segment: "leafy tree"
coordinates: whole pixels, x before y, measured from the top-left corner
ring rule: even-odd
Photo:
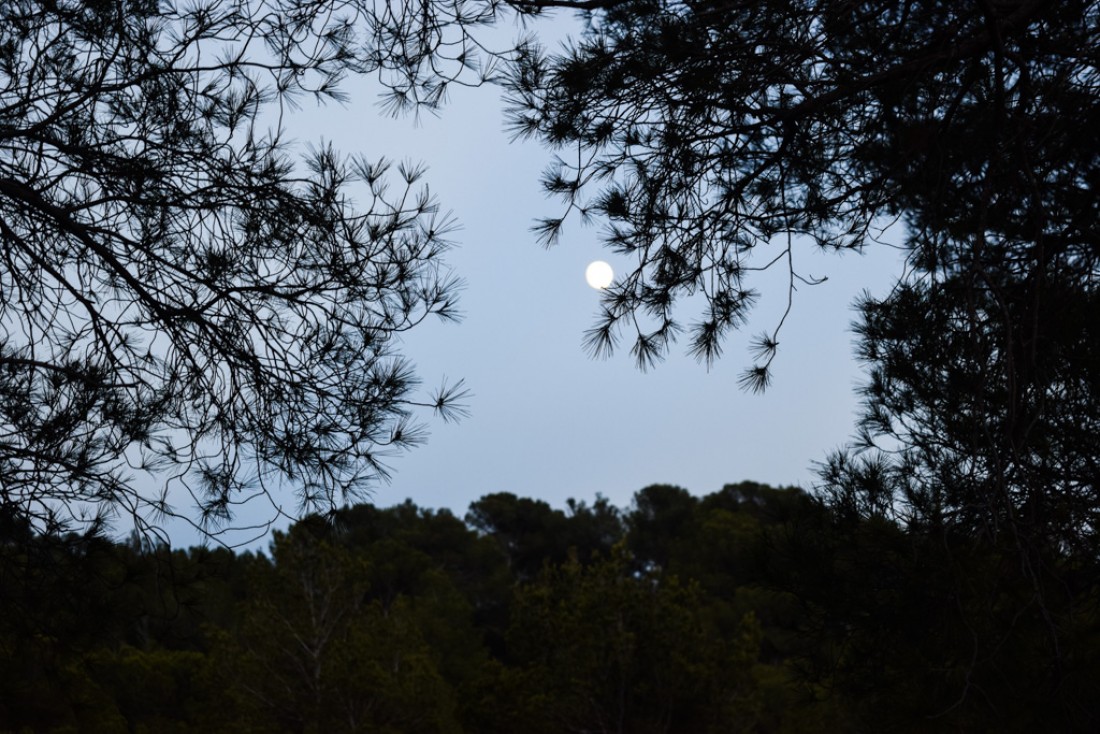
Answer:
[[[603,497],[598,496],[592,505],[570,498],[567,504],[568,513],[552,507],[544,501],[518,497],[507,491],[487,495],[472,503],[466,516],[466,523],[478,532],[495,540],[508,559],[513,576],[518,580],[530,580],[537,576],[544,564],[561,564],[572,554],[584,564],[596,554],[606,554],[621,537],[623,530],[618,511]]]
[[[575,550],[578,558],[585,561],[596,556],[607,557],[614,546],[621,540],[625,532],[622,512],[611,504],[607,498],[598,493],[591,504],[571,498],[566,500],[567,518],[567,535],[571,548]]]
[[[566,516],[562,511],[552,508],[544,501],[518,497],[512,493],[502,492],[487,495],[472,503],[466,515],[466,523],[478,532],[493,538],[509,560],[510,569],[515,578],[525,580],[535,578],[545,562],[560,563],[567,557],[569,543],[565,536]]]
[[[453,418],[461,389],[451,386],[421,397],[412,367],[394,350],[394,337],[431,316],[453,317],[456,282],[440,260],[451,224],[420,185],[421,169],[342,156],[328,147],[317,147],[296,164],[284,139],[283,114],[303,96],[338,100],[344,74],[385,70],[386,42],[373,6],[324,0],[201,3],[10,1],[0,5],[0,422],[0,500],[34,519],[36,527],[91,522],[119,512],[145,524],[149,513],[179,515],[212,532],[249,496],[293,484],[305,509],[328,510],[386,475],[385,457],[422,440],[415,410],[430,406]],[[379,8],[386,22],[401,25],[399,10]],[[178,507],[181,495],[195,511]]]
[[[679,556],[682,544],[691,544],[697,530],[695,513],[699,502],[685,489],[670,485],[650,485],[635,493],[632,510],[627,516],[628,542],[633,556],[643,568],[668,569],[673,558]]]
[[[781,661],[800,715],[833,717],[833,730],[907,732],[988,729],[1024,732],[1046,727],[1060,731],[1094,730],[1098,709],[1089,693],[1098,681],[1096,637],[1083,631],[1095,627],[1097,611],[1095,590],[1040,600],[1030,580],[1012,568],[1020,563],[1013,549],[974,541],[972,534],[957,532],[930,533],[896,524],[887,518],[862,516],[824,504],[766,529],[759,584],[794,602],[791,617],[764,614],[765,634],[776,645],[768,658]],[[1056,622],[1065,654],[1060,664],[1052,653],[1049,619]]]
[[[481,537],[447,509],[435,511],[417,507],[410,499],[401,504],[385,509],[364,504],[342,509],[333,516],[331,525],[316,521],[314,529],[371,561],[371,595],[383,599],[392,598],[398,594],[419,595],[425,590],[419,584],[428,571],[442,571],[476,609],[482,604],[494,604],[507,585],[506,560],[492,539]]]

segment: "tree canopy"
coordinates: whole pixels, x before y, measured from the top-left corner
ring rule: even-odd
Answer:
[[[1096,730],[1100,408],[1098,182],[1100,2],[897,0],[290,0],[190,3],[11,0],[0,5],[0,581],[0,677],[18,695],[0,705],[2,727],[228,729],[512,730],[530,720],[557,729],[725,729],[925,731],[930,721],[957,728]],[[651,367],[686,333],[689,352],[711,363],[732,331],[748,324],[759,270],[784,269],[788,312],[798,286],[814,282],[799,265],[803,243],[838,252],[875,246],[897,221],[910,268],[890,294],[858,303],[858,354],[870,367],[856,442],[822,465],[820,499],[745,482],[701,499],[669,484],[642,489],[629,510],[571,502],[567,512],[504,491],[482,497],[462,520],[415,507],[336,509],[387,474],[386,457],[421,441],[420,408],[459,415],[460,385],[425,394],[394,338],[431,316],[453,318],[458,284],[442,261],[451,224],[421,185],[422,171],[317,147],[298,162],[284,140],[283,116],[302,96],[339,100],[345,75],[370,73],[388,90],[392,111],[440,106],[453,84],[501,83],[513,133],[539,140],[556,154],[543,182],[562,209],[534,227],[549,245],[570,216],[602,223],[606,244],[634,264],[606,293],[588,347],[608,355],[627,333],[637,364]],[[162,514],[181,515],[212,534],[250,497],[265,497],[293,485],[301,510],[325,513],[276,536],[272,560],[64,533],[124,513],[148,530]],[[492,26],[510,15],[534,18],[557,8],[581,12],[584,32],[556,50],[528,38],[511,49],[487,46]],[[742,385],[758,392],[768,386],[786,312],[758,337]],[[692,321],[681,316],[685,299],[704,306]]]
[[[743,482],[702,497],[662,484],[638,491],[631,506],[603,516],[617,519],[618,540],[608,549],[583,558],[577,546],[531,575],[508,557],[508,543],[520,537],[537,541],[556,528],[583,539],[592,520],[583,513],[532,515],[525,527],[478,527],[407,502],[389,509],[363,505],[296,523],[262,554],[85,539],[63,544],[50,535],[21,538],[17,528],[0,526],[0,659],[0,730],[9,731],[299,732],[312,730],[407,732],[706,732],[920,732],[932,730],[1095,731],[1100,711],[1095,693],[1100,676],[1095,575],[1080,578],[1073,614],[1050,602],[1071,651],[1052,686],[1048,626],[1038,605],[1019,606],[1030,585],[997,569],[1016,563],[1010,547],[973,548],[965,534],[936,536],[818,502],[801,490]],[[498,505],[508,497],[482,498]]]
[[[824,489],[855,514],[1013,545],[1038,595],[1067,582],[1062,559],[1094,568],[1098,472],[1095,332],[1097,257],[1098,4],[1094,0],[985,2],[804,0],[426,0],[420,3],[313,0],[198,4],[17,2],[0,8],[0,500],[43,525],[110,514],[177,513],[167,490],[190,492],[196,523],[210,530],[231,518],[237,503],[286,483],[298,488],[301,508],[330,510],[386,474],[385,455],[420,441],[418,406],[453,414],[458,387],[424,395],[392,339],[431,315],[453,317],[456,282],[440,261],[450,224],[419,184],[421,172],[318,148],[297,165],[283,141],[282,114],[302,95],[339,100],[345,74],[376,73],[395,110],[440,106],[453,84],[501,83],[509,100],[508,123],[516,135],[536,138],[556,153],[543,183],[565,210],[535,225],[551,244],[569,215],[602,223],[606,243],[634,264],[606,293],[588,343],[594,354],[608,354],[627,332],[638,365],[652,366],[686,333],[689,351],[707,363],[719,357],[729,332],[747,325],[759,270],[784,268],[789,311],[797,286],[814,281],[799,267],[802,243],[839,251],[875,246],[886,226],[900,221],[910,269],[893,294],[860,304],[861,355],[872,368],[858,445],[823,468]],[[564,514],[498,494],[474,509],[475,524],[509,531],[510,562],[532,579],[547,556],[560,560],[564,545],[526,530]],[[508,16],[535,17],[559,8],[582,13],[584,32],[557,50],[542,48],[536,35],[510,49],[488,47],[490,27]],[[758,337],[743,386],[762,391],[770,380],[785,314]],[[588,550],[604,550],[613,513],[589,509]],[[647,502],[688,507],[676,492],[651,491]],[[685,299],[704,306],[694,319],[681,316]]]
[[[689,350],[707,362],[716,358],[729,331],[742,325],[756,296],[751,273],[774,266],[787,268],[790,292],[807,279],[799,268],[798,237],[830,250],[859,249],[873,243],[884,226],[901,219],[912,261],[925,276],[987,268],[994,261],[1015,269],[1070,269],[1078,279],[1095,272],[1098,251],[1095,129],[1100,120],[1096,60],[1098,7],[1091,0],[972,3],[920,0],[874,3],[843,0],[750,1],[634,0],[619,2],[547,2],[534,5],[585,8],[587,23],[583,35],[559,51],[523,46],[505,81],[512,100],[510,122],[518,135],[535,137],[561,153],[545,178],[546,189],[565,198],[568,211],[597,218],[604,226],[607,246],[632,258],[636,265],[606,294],[602,317],[588,338],[594,353],[610,352],[622,330],[634,332],[632,352],[643,367],[660,358],[684,328],[676,303],[696,293],[705,296],[704,313],[687,327]],[[751,389],[765,388],[779,333],[773,328],[756,340],[757,363],[744,374]],[[564,220],[553,216],[538,226],[545,240],[553,243]]]
[[[431,316],[453,318],[458,282],[441,260],[451,225],[421,183],[421,170],[316,146],[303,160],[294,160],[284,138],[282,115],[301,95],[338,100],[344,75],[381,69],[363,39],[371,33],[365,8],[338,2],[290,0],[275,3],[13,2],[0,7],[0,499],[46,527],[59,523],[97,523],[120,512],[146,524],[165,514],[182,516],[210,533],[232,519],[237,505],[286,483],[297,489],[299,507],[317,511],[344,503],[387,474],[385,458],[422,440],[417,407],[432,407],[453,418],[461,388],[445,385],[433,394],[421,394],[414,369],[394,350],[394,337]]]
[[[947,587],[958,598],[972,593],[982,601],[960,607],[957,620],[974,632],[968,681],[993,673],[1017,624],[1034,623],[1048,635],[1035,690],[1056,691],[1072,663],[1069,650],[1096,566],[1100,416],[1095,339],[1100,237],[1096,184],[1100,181],[1100,148],[1092,131],[1100,125],[1100,6],[1095,1],[954,3],[938,0],[721,2],[642,1],[538,4],[584,9],[587,22],[582,36],[556,51],[522,45],[506,79],[514,132],[538,139],[558,153],[545,178],[546,190],[564,198],[565,210],[603,223],[606,244],[635,264],[605,295],[600,320],[588,336],[593,353],[607,354],[627,332],[640,367],[654,364],[686,329],[690,351],[707,363],[720,355],[724,337],[744,324],[754,299],[753,272],[777,266],[787,270],[789,310],[795,288],[809,280],[799,268],[800,246],[807,240],[828,251],[874,246],[886,225],[899,222],[909,270],[883,299],[862,298],[856,324],[860,356],[871,368],[857,441],[822,466],[822,490],[837,512],[855,522],[896,524],[951,551],[934,562],[968,569]],[[784,317],[758,338],[742,385],[756,391],[767,387]],[[681,302],[693,296],[704,304],[701,316],[684,327]],[[553,243],[565,220],[551,216],[537,227]],[[991,557],[1013,557],[1004,568],[983,565]],[[955,690],[964,699],[973,689],[961,682]],[[833,529],[853,545],[860,539]],[[979,566],[989,577],[973,582]]]

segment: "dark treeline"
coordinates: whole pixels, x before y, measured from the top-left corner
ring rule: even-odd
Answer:
[[[1075,591],[1073,608],[1061,608],[1054,593],[1041,605],[1018,604],[1034,591],[1006,583],[1013,552],[957,555],[949,538],[843,512],[796,489],[741,482],[701,498],[668,484],[646,487],[622,510],[599,497],[591,504],[571,501],[565,510],[507,493],[490,494],[472,504],[465,518],[407,503],[386,509],[363,505],[340,511],[333,522],[309,517],[275,537],[268,554],[201,548],[178,550],[88,536],[38,535],[10,516],[1,524],[0,731],[111,732],[606,732],[1085,731],[1095,723],[1100,682],[1097,585]],[[1061,652],[1057,688],[1048,685],[1052,623],[1074,646]]]
[[[352,0],[46,2],[0,1],[0,731],[85,732],[972,732],[1100,732],[1100,149],[1100,0],[893,0]],[[605,294],[585,344],[598,357],[627,346],[642,369],[656,365],[679,339],[708,364],[752,314],[759,270],[779,269],[788,308],[753,341],[742,387],[765,391],[797,288],[818,281],[799,265],[806,238],[826,252],[879,248],[883,227],[898,222],[908,267],[886,295],[857,301],[857,357],[869,368],[855,438],[822,464],[816,494],[741,483],[700,499],[669,485],[644,488],[627,508],[573,502],[564,510],[505,493],[483,497],[464,518],[407,505],[336,510],[388,475],[381,459],[419,444],[425,410],[453,419],[466,410],[460,383],[424,393],[400,337],[428,317],[455,318],[458,282],[443,261],[452,229],[414,165],[395,166],[319,144],[298,156],[282,116],[302,99],[342,101],[349,76],[376,78],[392,111],[438,108],[455,85],[500,84],[510,132],[539,141],[554,155],[541,183],[560,203],[534,230],[549,245],[575,217],[600,224],[604,246],[632,262]],[[180,515],[207,533],[234,524],[236,506],[267,487],[290,487],[307,516],[262,554],[149,545],[178,482],[195,500]],[[581,11],[584,28],[559,47],[533,25],[553,9]],[[128,545],[102,538],[109,519],[130,518],[140,531]],[[488,33],[528,20],[533,34],[497,50]]]

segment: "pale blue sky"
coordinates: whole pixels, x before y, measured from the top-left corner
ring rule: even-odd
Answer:
[[[543,196],[537,181],[551,154],[534,143],[513,143],[505,132],[497,89],[456,89],[440,117],[389,119],[378,107],[378,87],[367,80],[352,80],[344,87],[352,99],[345,107],[306,108],[289,119],[294,138],[303,146],[325,139],[344,152],[426,163],[429,188],[461,224],[448,260],[467,285],[460,302],[464,317],[460,324],[428,323],[409,333],[403,346],[429,388],[444,378],[464,378],[473,395],[468,404],[472,416],[455,425],[433,420],[428,443],[393,462],[394,480],[374,493],[373,502],[386,507],[409,498],[422,507],[448,507],[461,517],[471,501],[491,492],[508,491],[562,505],[568,497],[589,500],[599,493],[625,507],[635,491],[651,483],[673,483],[703,495],[740,480],[810,487],[814,478],[812,465],[851,435],[858,398],[853,393],[862,373],[852,359],[851,304],[862,289],[883,293],[902,270],[899,251],[880,246],[862,255],[820,255],[808,244],[796,250],[796,263],[803,273],[829,278],[822,286],[801,287],[781,337],[772,387],[762,396],[740,390],[736,378],[749,363],[748,338],[774,325],[785,304],[785,273],[764,273],[749,284],[763,293],[748,328],[727,343],[725,356],[709,371],[679,349],[654,371],[640,374],[626,350],[605,361],[591,359],[581,347],[582,334],[594,321],[599,293],[586,285],[583,272],[590,261],[604,258],[620,271],[623,262],[599,246],[598,229],[569,221],[560,245],[548,250],[539,246],[529,229],[534,217],[559,214],[561,203]],[[172,530],[174,544],[192,543],[186,531]],[[283,508],[293,512],[294,497],[285,496]],[[691,322],[696,313],[684,312],[680,321]]]

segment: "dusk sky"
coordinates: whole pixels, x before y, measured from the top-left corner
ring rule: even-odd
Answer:
[[[607,360],[592,359],[582,348],[583,332],[595,323],[600,294],[585,283],[584,270],[593,259],[607,260],[619,273],[627,263],[601,247],[598,226],[569,220],[560,244],[546,250],[529,230],[535,217],[559,215],[563,204],[544,195],[538,181],[552,154],[534,142],[513,142],[505,128],[499,92],[495,87],[455,88],[440,116],[390,118],[379,106],[379,86],[370,79],[348,79],[349,104],[317,107],[309,100],[289,118],[288,128],[301,151],[324,140],[345,153],[427,165],[425,180],[445,211],[451,211],[458,223],[448,261],[466,285],[460,300],[461,323],[428,322],[406,335],[402,349],[417,365],[426,388],[462,378],[473,395],[466,403],[471,415],[455,425],[432,419],[428,443],[392,461],[393,481],[376,489],[371,500],[384,507],[410,499],[423,508],[449,508],[462,517],[470,502],[488,493],[506,491],[563,506],[567,498],[590,501],[598,492],[623,508],[636,490],[653,483],[671,483],[701,495],[741,480],[812,487],[815,463],[851,436],[861,372],[852,357],[852,302],[863,289],[883,294],[903,267],[900,250],[880,245],[860,254],[822,255],[808,242],[796,248],[796,265],[804,275],[829,278],[821,286],[801,286],[782,332],[772,386],[761,396],[740,389],[737,377],[750,363],[749,338],[774,327],[785,305],[786,271],[758,273],[747,283],[762,295],[747,327],[727,342],[723,358],[709,370],[687,354],[683,342],[656,370],[640,373],[626,347]],[[695,321],[701,304],[684,302],[678,317],[683,324]],[[198,542],[198,535],[171,527],[173,544]],[[281,495],[285,512],[296,513],[293,495]],[[271,512],[257,505],[240,519]]]

